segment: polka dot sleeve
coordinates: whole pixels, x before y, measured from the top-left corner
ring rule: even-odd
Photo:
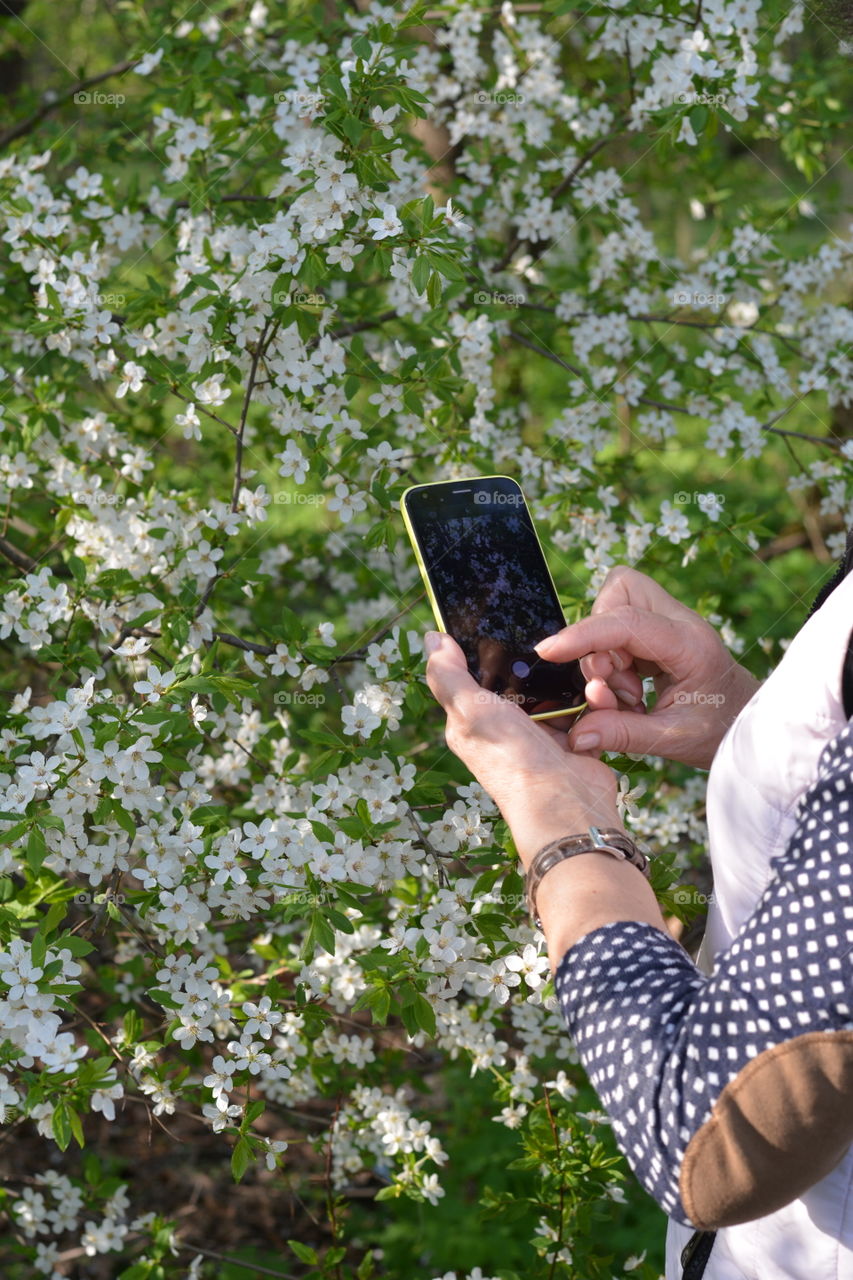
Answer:
[[[673,938],[642,922],[617,922],[592,930],[565,953],[554,977],[559,1004],[583,1064],[612,1121],[616,1139],[642,1184],[670,1216],[691,1226],[678,1190],[681,1168],[687,1144],[708,1119],[721,1092],[758,1054],[806,1033],[853,1028],[851,1012],[853,925],[850,813],[853,796],[853,719],[821,753],[816,781],[800,802],[797,826],[787,850],[774,861],[774,874],[755,910],[727,951],[719,955],[711,978],[701,973]]]

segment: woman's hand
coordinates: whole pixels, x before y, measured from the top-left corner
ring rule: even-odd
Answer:
[[[425,637],[427,684],[447,713],[446,738],[448,747],[460,758],[495,801],[508,824],[525,868],[537,850],[558,837],[584,832],[591,823],[602,828],[623,829],[616,810],[617,783],[613,770],[592,756],[572,755],[565,734],[533,720],[515,703],[480,687],[470,674],[462,650],[448,634],[432,632]]]
[[[567,661],[578,658],[587,681],[586,694],[590,709],[570,731],[569,746],[576,751],[597,752],[602,750],[655,755],[707,769],[729,725],[758,687],[760,683],[731,657],[714,628],[697,613],[674,599],[650,577],[629,567],[617,566],[609,572],[588,616],[535,646],[540,656],[551,661]],[[657,699],[648,713],[642,702],[644,676],[653,676]]]

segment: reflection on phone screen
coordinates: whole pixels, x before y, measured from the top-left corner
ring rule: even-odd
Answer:
[[[429,509],[412,512],[422,555],[448,630],[464,651],[469,670],[483,687],[518,702],[527,713],[540,713],[579,706],[584,700],[584,681],[577,662],[551,664],[539,658],[532,645],[566,625],[528,511],[518,491],[497,494],[475,489],[463,502],[451,497],[444,511],[426,503]]]

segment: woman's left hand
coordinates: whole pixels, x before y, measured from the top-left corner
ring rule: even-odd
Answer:
[[[495,801],[512,832],[522,862],[526,867],[539,848],[562,836],[585,832],[591,823],[603,829],[623,829],[616,809],[617,781],[612,769],[593,756],[570,752],[566,734],[532,719],[516,704],[480,687],[470,674],[461,648],[447,633],[429,632],[424,640],[428,657],[426,676],[429,688],[447,713],[446,742]]]

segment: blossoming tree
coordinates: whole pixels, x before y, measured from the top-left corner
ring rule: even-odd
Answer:
[[[23,81],[0,139],[2,597],[0,615],[6,700],[0,769],[0,1110],[6,1147],[39,1141],[42,1169],[1,1192],[19,1275],[65,1276],[76,1258],[105,1254],[122,1280],[218,1274],[210,1252],[187,1243],[173,1216],[141,1211],[133,1176],[116,1177],[103,1125],[139,1131],[183,1112],[212,1134],[235,1179],[316,1179],[322,1187],[310,1233],[290,1232],[287,1273],[364,1277],[392,1273],[350,1226],[355,1194],[379,1201],[376,1220],[417,1199],[438,1215],[456,1154],[439,1101],[454,1062],[493,1082],[491,1114],[514,1144],[523,1195],[480,1188],[483,1212],[516,1215],[528,1276],[656,1276],[652,1262],[610,1250],[605,1222],[625,1179],[555,1010],[541,938],[526,919],[511,838],[488,798],[448,754],[422,676],[423,595],[396,506],[404,486],[423,480],[498,472],[520,478],[537,518],[568,615],[586,610],[612,563],[637,564],[714,618],[731,647],[760,675],[801,620],[807,579],[773,569],[782,528],[801,528],[825,563],[840,551],[852,508],[850,230],[836,221],[834,181],[842,182],[839,84],[850,62],[830,21],[776,0],[513,4],[184,4],[130,0],[118,12],[122,60],[108,64],[94,41],[78,69],[37,3],[8,19],[50,47],[50,89]],[[703,842],[702,778],[621,757],[623,811],[658,858],[654,881],[670,913],[688,918],[695,894],[671,887]],[[777,624],[744,613],[719,569],[760,571],[782,615]],[[433,1276],[431,1255],[405,1272]]]

